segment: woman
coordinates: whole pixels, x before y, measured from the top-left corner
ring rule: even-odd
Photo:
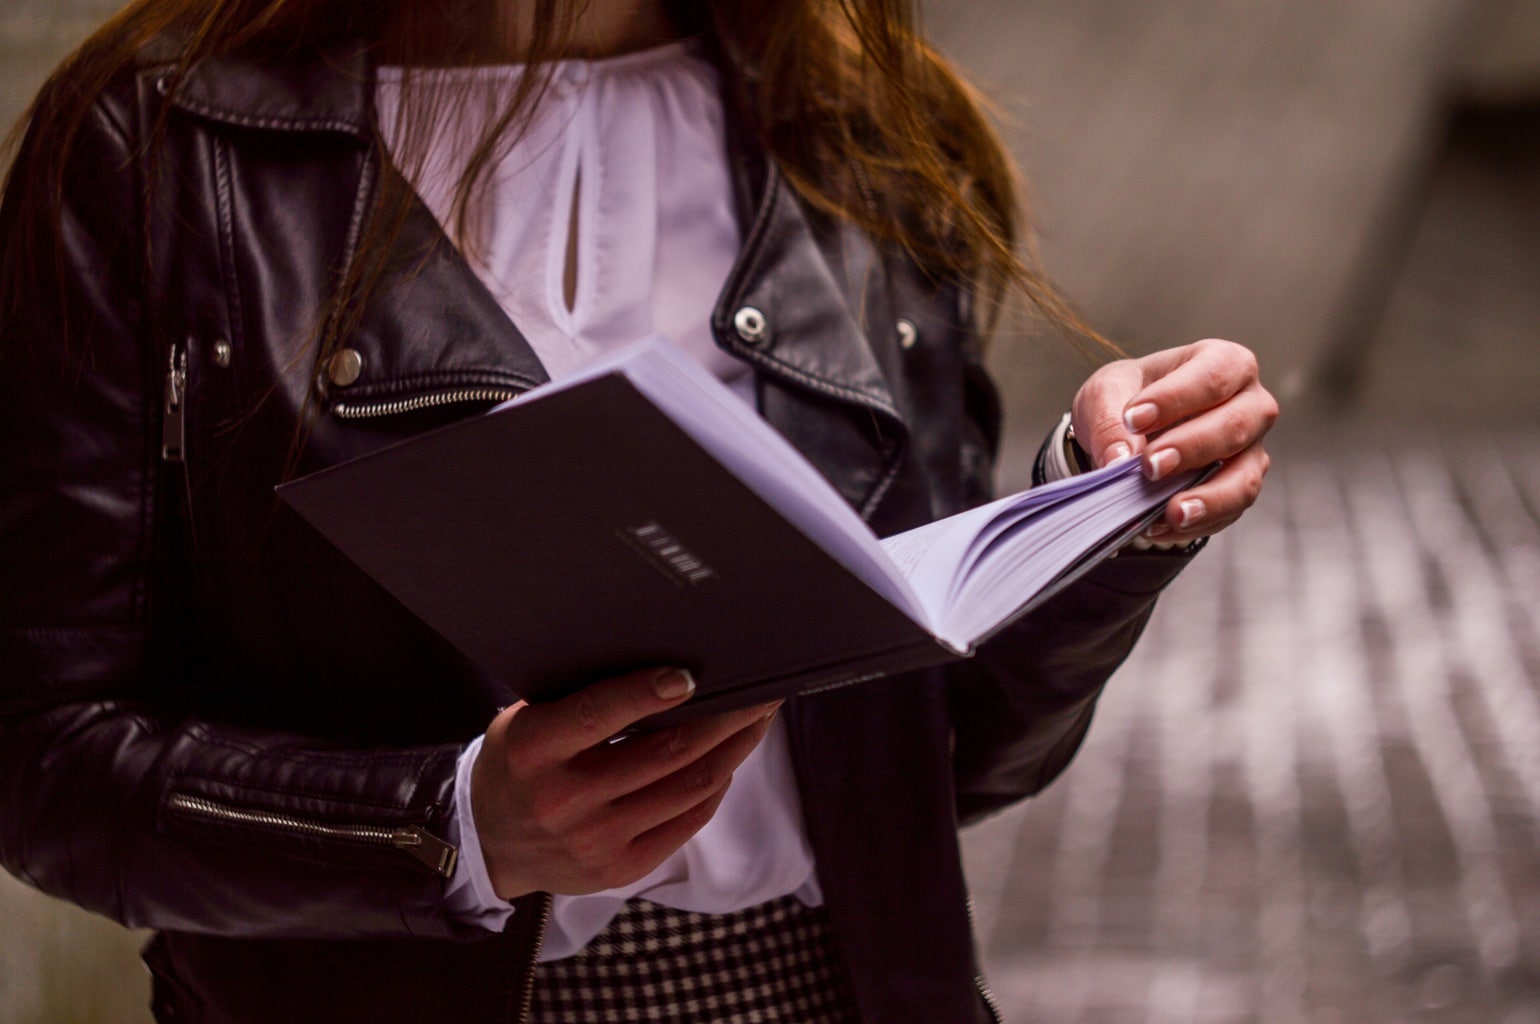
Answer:
[[[915,36],[900,2],[505,1],[139,0],[89,41],[40,97],[5,193],[0,301],[0,561],[13,584],[0,591],[0,860],[34,886],[158,935],[148,950],[159,1020],[587,1020],[617,1006],[642,1019],[987,1021],[956,844],[955,826],[1038,790],[1064,767],[1084,733],[1102,683],[1131,647],[1158,593],[1196,548],[1254,502],[1267,462],[1260,441],[1277,411],[1246,351],[1210,341],[1103,366],[1073,400],[1074,436],[1049,439],[1041,472],[1138,453],[1153,476],[1224,460],[1216,476],[1173,499],[1150,541],[1130,547],[960,665],[692,722],[612,746],[604,741],[633,721],[688,699],[693,681],[668,667],[596,682],[571,699],[529,708],[458,655],[274,502],[273,484],[485,408],[617,342],[662,329],[754,403],[883,534],[916,525],[987,497],[998,414],[979,360],[979,332],[1002,288],[1018,288],[1052,320],[1078,326],[1016,249],[1009,167],[965,88]]]

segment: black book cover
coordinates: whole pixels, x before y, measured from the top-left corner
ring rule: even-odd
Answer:
[[[922,628],[812,542],[695,443],[621,375],[615,374],[440,429],[282,486],[278,492],[298,513],[423,620],[530,702],[559,697],[597,679],[644,667],[683,666],[694,672],[699,688],[686,713],[731,707],[947,660],[953,656]]]

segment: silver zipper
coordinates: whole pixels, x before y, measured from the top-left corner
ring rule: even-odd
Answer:
[[[165,382],[162,433],[162,459],[168,462],[182,462],[184,453],[185,441],[184,406],[187,375],[187,350],[184,342],[175,342],[171,345]]]
[[[342,419],[358,419],[396,415],[431,408],[461,403],[501,402],[516,397],[521,391],[502,388],[467,388],[432,393],[385,401],[360,403],[338,402],[332,408],[333,414]]]
[[[975,974],[974,980],[975,986],[990,1012],[995,1024],[1004,1024],[1004,1018],[1002,1010],[983,973],[980,971]],[[971,933],[975,934],[975,942],[977,942],[976,906],[973,895],[969,893],[966,898],[966,909]]]
[[[336,840],[400,849],[445,878],[453,876],[458,856],[458,849],[416,825],[391,827],[352,825],[336,825],[270,812],[231,807],[205,798],[174,793],[167,802],[170,809],[194,817],[218,822],[253,826],[317,838]]]
[[[542,950],[545,935],[553,907],[553,900],[550,894],[542,894],[541,909],[533,951],[529,961],[529,971],[525,982],[519,1011],[515,1019],[520,1024],[528,1024],[533,1001],[535,980],[535,968]]]
[[[991,990],[986,979],[982,973],[977,973],[975,977],[975,985],[987,1007],[995,1024],[1004,1024],[1004,1015],[996,998]]]

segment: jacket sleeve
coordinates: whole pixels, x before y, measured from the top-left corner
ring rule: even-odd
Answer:
[[[1103,564],[995,638],[954,671],[949,695],[956,738],[955,769],[960,820],[965,824],[1042,790],[1065,769],[1085,736],[1104,683],[1127,656],[1142,631],[1160,590],[1180,571],[1188,556],[1157,553],[1122,554]]]
[[[173,487],[160,456],[163,365],[150,311],[144,308],[142,194],[132,102],[95,104],[54,180],[34,122],[0,206],[0,546],[0,863],[31,885],[132,926],[253,936],[448,935],[457,931],[443,916],[443,849],[431,839],[446,827],[457,747],[357,751],[187,715],[187,693],[217,690],[218,678],[181,677],[169,667],[164,569],[171,549],[163,508]],[[46,117],[61,99],[56,84],[39,108]]]
[[[1040,791],[1064,770],[1087,733],[1098,697],[1107,679],[1126,658],[1152,612],[1157,596],[1190,559],[1186,554],[1123,551],[1097,567],[981,647],[975,656],[951,668],[948,693],[955,740],[954,767],[959,820],[966,824]],[[963,494],[974,504],[988,496],[999,431],[998,398],[975,354],[965,381],[967,418],[963,426]]]

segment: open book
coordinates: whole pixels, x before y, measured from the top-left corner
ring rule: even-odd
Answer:
[[[684,666],[696,674],[698,693],[673,718],[855,682],[968,655],[978,644],[1043,601],[1138,533],[1197,473],[1149,483],[1134,460],[1007,497],[882,541],[804,457],[730,390],[665,341],[638,343],[488,412],[281,486],[278,493],[337,547],[422,619],[528,701],[555,698],[599,678],[650,666]]]

